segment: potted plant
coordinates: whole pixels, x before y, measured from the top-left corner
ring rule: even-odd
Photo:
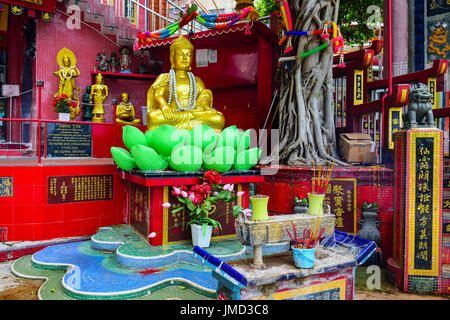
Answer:
[[[62,121],[70,121],[70,108],[74,108],[77,107],[77,103],[68,99],[68,95],[63,94],[59,96],[54,96],[52,106],[54,107],[54,111],[58,113],[59,117],[57,118]]]
[[[232,202],[236,200],[238,196],[242,196],[245,192],[239,192],[233,196],[234,184],[219,185],[221,176],[217,171],[209,170],[201,179],[201,183],[193,185],[189,188],[186,186],[173,186],[172,194],[178,198],[178,203],[171,204],[166,202],[162,205],[167,208],[172,208],[172,214],[183,210],[189,214],[190,220],[186,223],[186,228],[190,226],[191,230],[193,246],[209,247],[211,237],[212,233],[217,233],[223,228],[217,219],[222,214],[212,209],[218,201]],[[236,204],[233,208],[233,215],[235,219],[243,208]]]

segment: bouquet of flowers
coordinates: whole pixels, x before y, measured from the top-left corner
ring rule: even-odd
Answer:
[[[58,113],[70,113],[70,108],[73,107],[77,107],[77,103],[74,101],[69,100],[67,95],[63,94],[62,95],[54,97],[52,106],[54,107],[54,111]]]
[[[162,205],[166,208],[172,208],[172,214],[184,210],[189,213],[190,221],[186,224],[186,228],[193,223],[201,225],[203,229],[204,234],[208,225],[213,226],[213,233],[218,233],[222,228],[220,222],[216,220],[220,215],[216,212],[211,213],[214,204],[219,200],[227,202],[234,202],[238,196],[241,196],[245,193],[242,191],[233,196],[234,184],[219,185],[222,176],[216,171],[210,170],[201,178],[202,182],[189,188],[186,186],[173,186],[172,195],[178,198],[178,203],[172,204],[167,202]],[[237,217],[239,213],[243,208],[239,205],[233,205],[233,216]]]

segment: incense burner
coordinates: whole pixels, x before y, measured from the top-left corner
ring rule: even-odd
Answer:
[[[257,221],[248,219],[241,213],[236,222],[236,235],[239,241],[244,245],[253,247],[254,265],[257,268],[263,268],[262,255],[262,245],[271,244],[290,241],[291,239],[287,229],[292,230],[294,225],[296,234],[303,234],[304,230],[309,230],[317,219],[317,217],[306,214],[281,215],[269,216],[269,219],[264,221]],[[333,235],[336,217],[328,212],[328,213],[321,216],[318,229],[325,228],[323,236]]]

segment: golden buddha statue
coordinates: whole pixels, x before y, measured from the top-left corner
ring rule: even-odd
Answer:
[[[100,72],[95,78],[96,82],[95,84],[91,86],[90,101],[94,103],[94,107],[92,111],[93,117],[91,122],[105,122],[104,116],[105,112],[104,107],[104,102],[108,95],[108,86],[104,85],[104,81],[103,77]],[[105,94],[102,93],[105,92]]]
[[[70,119],[72,122],[75,118],[75,116],[80,114],[79,104],[79,100],[80,88],[76,86],[75,79],[80,75],[80,71],[76,67],[76,57],[72,51],[64,47],[64,48],[59,51],[57,55],[57,61],[60,68],[53,74],[59,78],[59,87],[55,97],[65,95],[69,100],[78,102],[76,107],[70,107]],[[74,90],[79,91],[75,97]]]
[[[212,127],[219,135],[225,124],[225,120],[223,115],[212,107],[213,99],[211,90],[205,88],[203,81],[190,72],[194,49],[193,44],[183,36],[181,36],[174,41],[170,47],[170,55],[171,69],[169,73],[160,74],[148,90],[147,97],[147,123],[148,131],[166,123],[175,126],[180,129],[185,129],[189,130],[200,125],[205,124]]]
[[[128,93],[125,92],[121,94],[121,96],[122,101],[117,105],[116,110],[116,122],[120,123],[133,124],[140,124],[141,120],[139,119],[135,119],[135,109],[133,105],[129,101],[129,97]]]

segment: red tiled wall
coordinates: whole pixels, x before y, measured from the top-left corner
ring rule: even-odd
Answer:
[[[0,227],[7,227],[7,241],[35,240],[46,240],[54,238],[89,235],[95,233],[98,227],[122,223],[122,215],[124,196],[123,182],[116,174],[116,165],[96,165],[74,166],[0,166],[0,176],[13,176],[13,197],[0,197]],[[93,201],[49,205],[47,200],[48,182],[48,176],[95,175],[114,174],[114,185],[113,200]]]

